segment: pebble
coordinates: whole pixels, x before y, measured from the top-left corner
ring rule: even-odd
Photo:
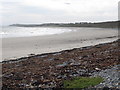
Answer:
[[[96,88],[102,88],[106,87],[111,88],[120,88],[120,76],[119,78],[120,74],[120,69],[119,71],[120,65],[115,65],[117,66],[114,66],[108,69],[99,71],[100,72],[95,72],[91,75],[95,76],[99,76],[103,78],[104,78],[104,82],[103,82],[98,85],[94,87]]]

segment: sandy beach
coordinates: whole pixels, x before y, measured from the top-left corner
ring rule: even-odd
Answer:
[[[2,61],[2,77],[3,89],[14,88],[16,89],[23,88],[64,88],[63,84],[64,80],[70,80],[75,77],[92,77],[97,75],[99,76],[103,76],[103,77],[105,81],[99,85],[100,88],[104,88],[105,86],[115,88],[119,88],[118,83],[118,76],[113,74],[116,74],[118,66],[114,66],[120,64],[119,61],[118,56],[119,52],[118,45],[119,40],[118,38],[118,34],[117,30],[109,29],[100,29],[95,28],[95,29],[92,28],[86,32],[85,31],[81,31],[78,29],[75,31],[59,34],[43,36],[25,37],[7,38],[3,38],[2,40],[3,59],[7,61]],[[108,76],[109,72],[109,68],[111,68],[112,72],[110,73],[114,73],[109,77]],[[109,78],[113,80],[114,82],[109,81]],[[112,77],[115,76],[114,78]]]
[[[119,61],[120,51],[119,47],[120,37],[119,33],[120,25],[120,2],[117,0],[1,0],[0,13],[0,60],[0,88],[3,90],[29,90],[54,89],[67,89],[94,90],[110,90],[116,90],[120,89],[120,59]]]
[[[91,28],[90,30],[86,32],[84,30],[81,34],[81,30],[80,32],[78,28],[76,31],[74,31],[70,32],[61,34],[49,35],[45,36],[41,36],[25,37],[7,38],[3,38],[2,41],[2,60],[7,60],[11,59],[18,58],[26,56],[29,56],[29,54],[39,54],[43,53],[56,52],[69,49],[82,47],[86,46],[95,45],[101,43],[111,42],[115,40],[117,40],[117,30],[112,30],[112,29],[108,31],[108,29],[95,29]],[[95,32],[91,32],[91,30],[95,30]]]
[[[104,88],[104,87],[117,89],[118,87],[119,89],[119,71],[118,69],[120,64],[119,59],[118,57],[120,53],[119,54],[118,42],[120,41],[116,41],[114,42],[108,43],[87,47],[61,51],[62,52],[51,53],[39,55],[32,56],[30,57],[26,57],[12,61],[3,62],[2,65],[2,70],[3,74],[2,76],[3,88],[4,90],[9,89],[18,89],[23,88],[21,89],[30,88],[64,88],[63,81],[66,80],[70,80],[75,77],[92,77],[97,75],[104,78],[104,81],[97,86],[100,86],[95,88]],[[119,66],[114,66],[117,65]]]

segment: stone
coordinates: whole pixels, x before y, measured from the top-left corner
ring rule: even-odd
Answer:
[[[95,70],[99,70],[98,71],[102,69],[96,68],[95,69]]]
[[[42,82],[35,80],[36,81],[32,81],[34,82],[30,85],[35,86],[39,86],[40,84],[44,84]]]
[[[63,62],[63,64],[56,65],[56,67],[64,67],[68,65],[68,63],[67,62]]]

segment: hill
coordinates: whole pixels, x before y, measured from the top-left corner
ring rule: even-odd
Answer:
[[[9,26],[13,26],[24,27],[92,27],[105,28],[119,28],[120,26],[120,21],[110,21],[108,22],[104,22],[92,23],[88,22],[90,23],[86,22],[74,23],[63,23],[65,24],[61,23],[53,23],[39,24],[13,24]]]

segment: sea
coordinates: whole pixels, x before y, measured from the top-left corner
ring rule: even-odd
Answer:
[[[24,37],[39,36],[49,35],[60,34],[65,33],[74,32],[79,30],[81,33],[80,37],[81,35],[82,37],[82,35],[87,37],[87,36],[91,35],[93,36],[94,34],[94,37],[98,37],[97,33],[98,34],[99,32],[99,35],[103,35],[101,34],[108,36],[108,37],[111,36],[116,36],[118,33],[118,29],[109,29],[105,28],[107,29],[99,28],[92,28],[76,27],[24,27],[8,26],[4,26],[0,27],[0,38],[11,38],[20,37]]]
[[[0,33],[0,37],[3,38],[9,38],[20,37],[24,37],[39,36],[48,35],[61,34],[62,33],[74,31],[75,30],[73,30],[69,28],[59,28],[53,27],[55,28],[51,27],[22,27],[8,26],[5,26],[1,27]]]

